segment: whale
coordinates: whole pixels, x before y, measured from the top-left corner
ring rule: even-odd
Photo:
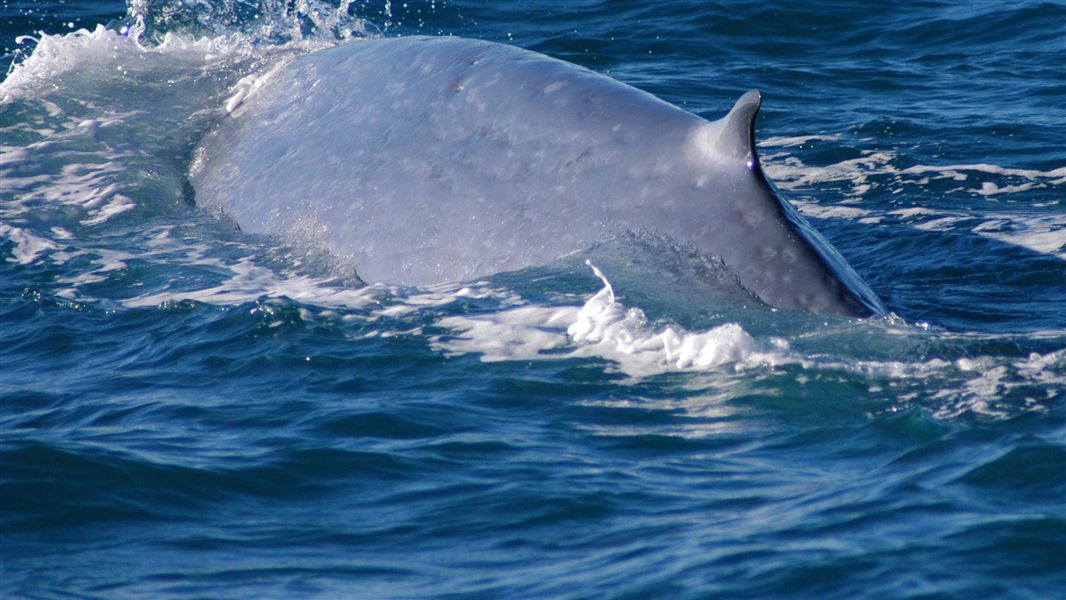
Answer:
[[[628,232],[649,232],[692,248],[729,269],[741,285],[770,307],[857,317],[885,314],[881,301],[829,242],[786,201],[765,174],[755,147],[755,121],[763,98],[758,90],[747,91],[721,120],[709,121],[607,75],[512,45],[454,37],[411,36],[357,40],[296,56],[248,85],[228,103],[226,113],[198,145],[189,175],[196,203],[231,217],[244,233],[316,239],[336,255],[350,258],[362,281],[417,286],[463,281],[544,264]]]

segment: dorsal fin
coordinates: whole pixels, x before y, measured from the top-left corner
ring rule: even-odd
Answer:
[[[754,160],[754,127],[755,119],[761,104],[761,94],[759,90],[751,90],[744,94],[736,103],[729,113],[721,121],[721,129],[715,145],[719,153],[739,158]]]

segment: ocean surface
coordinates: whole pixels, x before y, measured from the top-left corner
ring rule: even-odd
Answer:
[[[0,598],[1066,598],[1066,5],[1061,2],[747,2],[367,0],[0,0],[0,316]],[[371,36],[459,35],[517,45],[608,74],[711,120],[720,118],[749,88],[764,92],[757,144],[767,175],[867,281],[891,313],[862,320],[769,309],[678,245],[634,234],[531,269],[426,289],[360,284],[358,266],[306,239],[255,236],[197,203],[188,175],[200,140],[225,116],[227,102],[274,66],[299,54]]]

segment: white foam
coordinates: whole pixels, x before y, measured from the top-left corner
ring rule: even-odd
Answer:
[[[91,217],[82,221],[83,225],[97,225],[106,222],[115,216],[133,209],[136,207],[136,203],[131,199],[121,194],[116,194],[111,202],[91,212]]]
[[[975,226],[972,231],[981,235],[1026,248],[1037,252],[1052,255],[1066,261],[1066,215],[1047,215],[1022,219],[1010,215],[990,214],[988,219]]]
[[[441,285],[415,291],[381,284],[359,287],[352,287],[332,276],[319,277],[298,273],[281,273],[259,264],[254,256],[245,256],[233,262],[207,256],[207,246],[188,246],[180,241],[169,238],[170,228],[163,228],[155,237],[144,244],[147,248],[136,255],[103,250],[94,250],[93,269],[63,282],[72,285],[71,292],[88,283],[102,280],[108,272],[126,267],[126,262],[133,258],[143,259],[154,257],[202,267],[210,266],[229,275],[216,285],[199,289],[156,291],[120,301],[122,305],[132,308],[169,305],[187,300],[222,306],[233,306],[262,300],[283,298],[327,308],[354,311],[353,315],[364,321],[401,318],[425,310],[443,306],[464,299],[491,299],[501,306],[517,303],[516,296],[505,290],[489,287],[486,282]]]
[[[1066,166],[1048,171],[1003,167],[986,163],[974,163],[970,164],[940,165],[916,165],[899,171],[906,174],[921,174],[930,173],[943,176],[947,174],[953,176],[965,171],[976,172],[1006,176],[1017,177],[1033,180],[1042,179],[1051,179],[1053,184],[1060,184],[1066,182]]]
[[[445,284],[423,288],[421,293],[398,296],[399,301],[382,307],[374,311],[373,316],[378,317],[396,318],[411,314],[423,309],[443,306],[462,298],[471,299],[485,299],[492,298],[500,301],[503,305],[516,304],[522,301],[517,296],[505,290],[490,288],[484,281],[467,285],[455,284]]]
[[[0,238],[6,238],[12,241],[15,245],[12,251],[12,255],[7,261],[25,265],[33,264],[38,257],[51,250],[58,250],[58,245],[50,240],[37,236],[25,229],[13,226],[0,222]]]
[[[819,373],[847,372],[866,382],[871,392],[893,396],[893,409],[918,402],[936,419],[953,419],[969,415],[985,418],[1007,418],[1021,411],[1045,411],[1047,401],[1066,389],[1066,349],[1017,360],[980,356],[952,361],[936,358],[923,361],[866,359],[825,354],[806,354],[797,352],[782,338],[756,339],[736,323],[728,323],[697,333],[671,326],[653,327],[638,308],[628,308],[617,301],[611,284],[596,267],[591,265],[604,287],[579,307],[527,304],[489,314],[448,316],[436,323],[450,333],[430,337],[434,349],[450,354],[478,354],[484,362],[539,360],[564,360],[583,357],[610,360],[611,368],[637,379],[669,372],[704,372],[716,378],[711,382],[701,381],[699,385],[726,385],[715,373],[792,365],[808,373],[794,378],[800,384],[808,383]],[[927,335],[927,327],[906,325],[896,318],[871,323],[871,335]],[[1002,397],[1028,387],[1047,391],[1041,396],[1003,402]],[[920,390],[931,377],[955,382],[930,394]],[[829,329],[812,332],[814,336],[841,335],[839,331]]]
[[[930,231],[948,231],[957,230],[961,227],[967,227],[972,233],[1066,260],[1066,215],[1023,215],[998,212],[992,213],[971,214],[960,211],[939,210],[922,207],[892,210],[885,214],[906,220],[915,228]],[[976,220],[979,216],[981,221],[971,227],[964,224]]]
[[[67,74],[94,65],[114,65],[119,72],[145,62],[145,57],[165,55],[169,61],[189,61],[201,63],[222,58],[237,52],[249,52],[248,44],[236,36],[190,40],[177,35],[168,34],[158,46],[143,45],[134,37],[97,25],[93,31],[82,29],[60,35],[42,35],[29,57],[14,65],[8,76],[0,85],[0,100],[5,102],[22,97],[36,97],[48,91],[57,89],[62,77]]]
[[[833,134],[831,135],[813,135],[791,136],[779,136],[767,138],[761,141],[762,145],[770,146],[787,147],[803,146],[812,142],[825,141],[838,141],[842,139],[842,135]]]
[[[993,233],[983,234],[996,239],[1041,253],[1049,254],[1066,261],[1066,227],[1043,231],[1033,231],[1021,233],[1005,234]]]
[[[793,199],[789,201],[804,215],[820,218],[836,218],[857,220],[868,219],[879,219],[873,211],[866,209],[853,206],[841,205],[823,205],[800,199]]]
[[[903,218],[907,218],[924,215],[939,215],[943,212],[923,207],[911,207],[913,208],[899,209],[890,211],[886,214]]]
[[[862,156],[823,166],[809,166],[798,158],[784,153],[773,153],[765,155],[763,165],[767,173],[781,189],[799,190],[827,184],[841,184],[851,188],[846,198],[854,199],[861,198],[872,189],[889,184],[899,187],[907,185],[927,186],[931,179],[946,179],[968,184],[962,190],[976,195],[987,196],[1014,194],[1066,184],[1066,167],[1047,170],[1013,168],[984,163],[937,165],[918,165],[902,168],[896,166],[898,156],[895,152],[862,150]],[[802,145],[811,141],[836,139],[832,136],[798,136],[766,140],[765,144],[785,147]],[[1009,182],[994,182],[977,176],[993,175],[1014,180]],[[839,213],[828,217],[854,218],[858,215]],[[821,210],[807,204],[806,210]],[[875,180],[889,178],[887,182]]]
[[[2,208],[2,214],[14,218],[30,211],[35,207],[52,207],[66,205],[79,208],[88,214],[81,222],[85,225],[100,225],[117,215],[134,209],[137,205],[116,182],[123,172],[118,158],[101,149],[101,162],[66,164],[61,166],[58,173],[49,173],[72,149],[65,143],[52,139],[32,144],[22,149],[0,152],[0,161],[5,165],[0,175],[4,182],[4,191],[14,197]]]
[[[829,183],[844,183],[852,186],[852,192],[849,197],[859,197],[875,187],[875,183],[868,180],[872,176],[897,173],[899,171],[891,164],[896,158],[896,153],[888,151],[863,151],[862,156],[821,167],[811,167],[795,157],[778,154],[768,155],[762,164],[771,179],[782,189],[796,190]]]
[[[928,231],[952,231],[956,229],[954,225],[969,218],[968,216],[960,215],[949,215],[929,220],[912,225],[917,229]]]
[[[487,315],[474,317],[458,316],[446,317],[438,321],[438,325],[453,331],[453,335],[434,338],[433,343],[436,348],[449,354],[479,353],[484,362],[543,359],[548,357],[544,352],[564,347],[569,343],[564,328],[576,319],[579,310],[575,307],[552,308],[537,306],[523,306]]]
[[[384,290],[378,286],[369,286],[361,288],[352,288],[334,285],[335,280],[315,278],[307,276],[279,276],[269,269],[255,264],[252,258],[246,257],[227,267],[232,276],[219,285],[204,289],[175,292],[167,291],[143,295],[121,302],[128,307],[145,307],[162,305],[185,301],[194,301],[219,305],[236,305],[266,298],[287,298],[297,301],[313,302],[317,305],[339,308],[359,309],[375,303]]]
[[[555,360],[577,357],[597,357],[612,361],[620,371],[632,377],[644,377],[666,372],[715,369],[730,365],[737,369],[789,361],[787,342],[777,338],[764,342],[757,341],[736,323],[729,323],[701,332],[689,332],[675,326],[651,327],[640,308],[627,308],[616,300],[612,285],[598,268],[588,263],[605,286],[580,307],[523,306],[486,315],[445,317],[437,325],[453,331],[452,335],[433,338],[434,347],[449,353],[479,353],[484,361],[521,360]]]
[[[903,208],[880,212],[874,209],[852,205],[876,186],[892,184],[899,192],[907,185],[928,185],[931,179],[945,179],[965,183],[967,187],[954,190],[967,192],[986,197],[1024,193],[1066,183],[1066,167],[1047,170],[1009,168],[986,163],[935,165],[918,165],[901,169],[894,165],[896,153],[864,151],[864,156],[821,167],[813,167],[805,164],[798,158],[781,154],[768,155],[764,165],[768,174],[781,188],[797,190],[828,184],[840,184],[850,187],[850,192],[841,203],[826,205],[795,197],[790,200],[802,214],[817,218],[834,218],[854,220],[864,224],[878,224],[887,216],[898,217],[917,229],[929,231],[952,231],[969,227],[970,222],[980,218],[980,223],[969,229],[974,233],[1066,260],[1066,218],[1060,215],[992,214],[918,207]],[[778,146],[798,145],[809,139],[822,139],[818,136],[774,139]],[[1013,180],[1008,182],[997,182],[979,179],[978,175],[993,175]],[[891,177],[888,183],[872,181],[876,177]],[[1034,204],[1034,208],[1055,205],[1057,201],[1049,204]]]
[[[961,386],[953,386],[936,392],[933,397],[943,403],[933,411],[933,416],[942,419],[952,419],[968,413],[993,418],[1007,418],[1020,411],[1033,412],[1046,412],[1047,402],[1057,398],[1066,388],[1066,348],[1045,354],[1032,353],[1026,358],[1006,362],[992,357],[979,357],[971,359],[958,359],[953,365],[960,374],[970,375]],[[1035,392],[1019,401],[1004,403],[1003,398],[1010,395],[1018,397],[1019,393]]]
[[[65,253],[61,256],[52,255],[52,259],[57,262],[69,260],[75,256],[90,256],[89,265],[86,269],[75,274],[58,278],[56,282],[69,286],[58,291],[57,295],[70,299],[91,300],[81,294],[81,288],[88,285],[104,281],[113,273],[128,268],[128,261],[135,258],[151,256],[148,254],[138,255],[128,252],[97,248],[92,250],[83,250]]]

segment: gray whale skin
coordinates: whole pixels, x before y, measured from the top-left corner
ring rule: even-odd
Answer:
[[[754,146],[754,121],[762,99],[758,90],[745,93],[725,117],[711,123],[642,91],[576,65],[507,45],[458,38],[407,37],[355,41],[297,57],[264,78],[200,145],[190,176],[198,203],[224,211],[247,232],[288,236],[311,235],[339,255],[352,257],[362,280],[409,285],[455,282],[545,263],[627,231],[655,232],[721,259],[747,289],[772,307],[863,317],[885,313],[880,301],[837,252],[779,194],[763,174]]]

